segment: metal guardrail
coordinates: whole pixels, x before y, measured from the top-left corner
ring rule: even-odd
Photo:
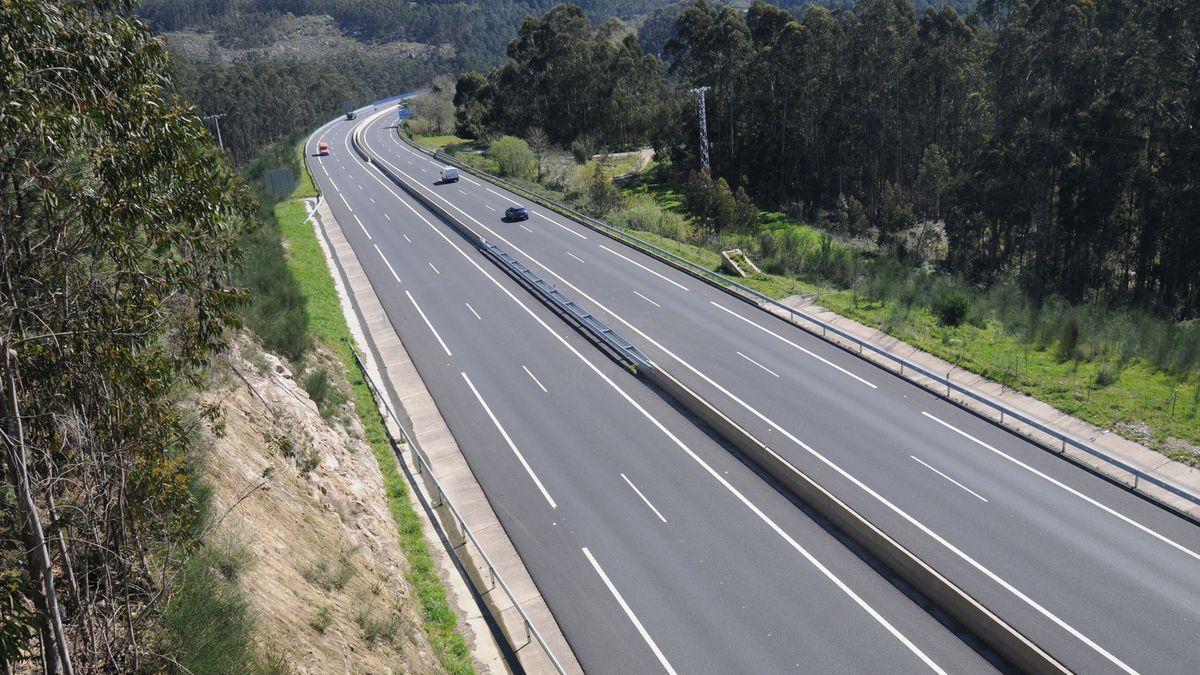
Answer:
[[[372,164],[391,180],[424,204],[466,238],[477,248],[503,268],[508,269],[540,296],[576,320],[584,330],[606,345],[637,370],[649,370],[654,368],[649,359],[629,341],[531,270],[496,244],[492,243],[397,176],[387,165],[373,158],[359,137],[361,126],[351,134],[353,148],[364,160]]]
[[[860,356],[865,349],[896,365],[901,375],[907,369],[946,387],[946,398],[954,391],[999,413],[1001,424],[1007,416],[1060,441],[1064,452],[1069,445],[1132,475],[1134,479],[1133,488],[1137,490],[1139,479],[1200,506],[1200,496],[1161,477],[1147,472],[1067,434],[1030,417],[1008,406],[953,382],[949,375],[944,376],[868,342],[800,310],[793,308],[740,283],[565,205],[468,164],[445,152],[428,150],[409,138],[404,140],[423,153],[490,181],[576,220],[588,227],[659,259],[685,272],[709,282],[739,298],[763,309],[774,307],[787,313],[792,323],[802,327],[799,319],[820,329],[822,338],[827,340],[829,332],[857,346]]]
[[[349,344],[356,363],[373,394],[383,406],[388,416],[400,431],[412,457],[411,463],[417,473],[425,476],[427,481],[433,484],[434,508],[445,505],[469,542],[473,544],[484,563],[492,583],[490,589],[476,588],[479,593],[491,592],[498,584],[521,617],[526,633],[526,646],[534,639],[560,675],[566,675],[566,671],[509,587],[451,499],[447,496],[444,489],[434,473],[428,460],[393,409],[387,397],[371,376],[360,354],[353,344]],[[400,451],[385,424],[385,429],[394,452],[399,460]],[[308,170],[309,159],[306,151],[303,158]],[[365,161],[370,161],[369,157],[360,151]],[[501,625],[501,617],[496,616],[497,623]]]
[[[654,368],[647,357],[635,346],[596,317],[588,312],[552,285],[548,283],[522,263],[496,245],[484,240],[482,250],[500,263],[514,272],[537,292],[567,313],[611,348],[628,360],[638,369],[650,370]]]
[[[427,483],[433,483],[432,507],[446,506],[466,537],[460,545],[470,542],[478,552],[484,563],[492,583],[492,587],[476,589],[481,593],[491,592],[498,584],[520,615],[526,632],[526,643],[517,649],[529,644],[532,640],[536,640],[559,674],[565,675],[565,670],[503,578],[461,515],[457,507],[447,495],[434,473],[426,457],[393,410],[386,395],[373,379],[357,349],[351,343],[350,347],[357,365],[372,392],[385,409],[388,416],[400,431],[405,443],[410,448],[411,462],[417,474],[423,474]],[[389,439],[392,443],[393,451],[399,460],[401,452],[388,432]]]

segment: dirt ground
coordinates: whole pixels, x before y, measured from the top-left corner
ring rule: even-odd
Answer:
[[[406,566],[377,465],[348,403],[332,408],[325,419],[285,364],[241,337],[215,370],[216,384],[204,399],[220,403],[224,429],[214,429],[207,471],[214,490],[214,514],[222,518],[216,536],[232,537],[250,553],[250,562],[239,578],[257,620],[257,632],[264,652],[281,654],[294,673],[438,673],[439,663],[420,629],[419,604],[404,577]]]

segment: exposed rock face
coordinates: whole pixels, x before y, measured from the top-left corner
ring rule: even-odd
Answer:
[[[294,673],[439,672],[439,663],[420,629],[419,604],[404,576],[407,567],[375,457],[362,439],[362,428],[349,402],[322,414],[287,366],[274,356],[261,352],[248,340],[240,337],[216,367],[214,386],[201,399],[220,406],[224,430],[214,430],[206,471],[214,491],[214,515],[224,514],[215,536],[234,537],[251,553],[251,561],[238,578],[255,613],[264,653],[281,653]],[[337,373],[332,384],[348,392],[348,386]]]

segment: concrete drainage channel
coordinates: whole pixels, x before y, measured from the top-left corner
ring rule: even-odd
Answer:
[[[385,164],[374,160],[361,142],[360,134],[370,119],[357,126],[351,136],[352,144],[358,155],[441,219],[532,293],[588,336],[607,353],[648,383],[661,391],[845,533],[856,543],[1021,670],[1036,673],[1069,673],[1063,665],[1033,642],[828,491],[702,397],[648,359],[632,344],[590,314],[580,317],[581,308],[559,291],[547,292],[549,286],[539,279],[531,280],[521,270],[533,275],[528,268],[488,241],[393,172]]]

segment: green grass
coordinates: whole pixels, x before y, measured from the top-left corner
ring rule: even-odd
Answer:
[[[473,144],[472,140],[459,137],[452,135],[415,135],[414,140],[423,146],[440,150],[444,150],[449,146],[468,146]]]
[[[289,245],[287,263],[306,300],[310,330],[316,340],[339,356],[352,389],[352,400],[363,425],[366,439],[380,467],[391,511],[397,523],[401,545],[409,564],[406,576],[422,606],[422,626],[442,665],[452,673],[474,673],[469,647],[456,628],[456,616],[448,601],[421,527],[421,521],[408,500],[408,486],[398,467],[371,391],[355,362],[350,345],[351,335],[345,322],[337,292],[315,233],[307,222],[303,202],[293,200],[276,205],[275,212],[283,238]]]
[[[759,231],[773,233],[779,251],[772,259],[753,258],[765,272],[740,280],[743,284],[777,300],[795,294],[818,294],[818,304],[909,343],[922,350],[1043,401],[1063,411],[1147,445],[1175,459],[1197,466],[1200,456],[1169,440],[1173,438],[1200,447],[1200,377],[1193,372],[1190,380],[1170,374],[1141,359],[1123,359],[1114,354],[1084,359],[1062,359],[1052,342],[1039,347],[994,319],[974,320],[955,327],[941,325],[929,306],[892,300],[868,301],[849,288],[864,271],[870,273],[861,249],[836,241],[823,242],[826,233],[780,212],[762,212]],[[760,253],[754,235],[733,235],[701,247],[642,230],[627,230],[635,236],[716,272],[721,264],[719,253],[711,248],[739,247],[756,256]],[[686,215],[681,187],[662,178],[660,171],[646,171],[620,190],[628,201],[649,198],[665,210]],[[441,145],[467,162],[491,171],[480,154],[459,150],[467,146],[459,138]],[[566,196],[531,184],[531,188],[560,201]],[[1148,427],[1149,436],[1133,432],[1132,426]],[[783,254],[785,234],[791,253]],[[435,138],[418,138],[423,143],[435,143]]]

